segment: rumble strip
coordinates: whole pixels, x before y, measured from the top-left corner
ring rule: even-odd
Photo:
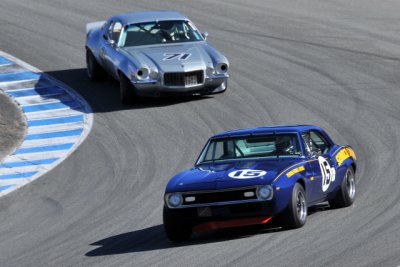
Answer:
[[[26,135],[22,144],[13,154],[5,158],[0,164],[0,197],[5,195],[40,177],[60,163],[78,147],[88,135],[92,127],[93,117],[91,109],[87,102],[83,99],[72,89],[37,69],[5,53],[0,51],[0,89],[17,102],[26,118],[28,127]]]

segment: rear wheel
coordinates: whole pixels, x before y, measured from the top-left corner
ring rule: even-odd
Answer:
[[[291,199],[288,208],[282,217],[282,222],[284,227],[289,229],[293,229],[302,227],[306,223],[307,215],[307,204],[305,195],[305,191],[302,185],[297,182],[293,188]]]
[[[86,53],[87,73],[90,80],[95,81],[100,81],[105,79],[107,74],[97,61],[95,57],[93,56],[92,52],[88,49],[86,49]]]
[[[192,226],[181,222],[173,218],[166,207],[164,205],[163,214],[163,219],[164,229],[167,236],[171,241],[177,242],[181,242],[190,240],[192,233]]]
[[[120,78],[120,98],[122,103],[126,105],[129,104],[133,103],[137,97],[136,92],[135,94],[135,89],[131,82],[125,75],[121,73]]]
[[[339,191],[335,197],[331,200],[330,199],[329,203],[332,208],[341,208],[350,206],[353,204],[355,197],[355,175],[354,170],[352,166],[350,166],[347,170],[344,178],[342,182],[341,187]]]

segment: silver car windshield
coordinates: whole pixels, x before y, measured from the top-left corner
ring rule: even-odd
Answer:
[[[299,144],[298,135],[293,133],[294,134],[278,134],[259,136],[235,137],[211,140],[201,155],[197,164],[204,162],[238,159],[249,158],[260,158],[283,157],[301,157],[302,155],[301,149]]]
[[[188,21],[179,20],[181,21],[166,21],[152,22],[133,24],[126,26],[123,32],[119,43],[121,47],[127,47],[147,45],[151,45],[169,43],[178,43],[187,42],[200,41],[204,40],[200,32]]]

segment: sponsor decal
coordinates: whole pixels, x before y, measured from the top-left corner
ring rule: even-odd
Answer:
[[[165,61],[166,60],[172,60],[176,59],[181,60],[186,60],[192,55],[189,53],[164,53],[163,56],[164,56],[163,60]]]
[[[229,173],[228,176],[235,179],[246,179],[257,178],[265,175],[268,172],[260,170],[245,169],[243,170],[237,170]]]
[[[322,178],[322,191],[325,192],[329,187],[332,182],[335,181],[336,172],[335,168],[331,167],[329,163],[325,158],[320,156],[318,159],[321,170]]]
[[[292,170],[286,174],[288,178],[289,178],[295,174],[305,170],[305,167],[303,166],[301,166]]]

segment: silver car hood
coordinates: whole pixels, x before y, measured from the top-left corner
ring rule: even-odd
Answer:
[[[162,72],[182,72],[204,69],[208,66],[213,67],[213,61],[206,48],[210,49],[206,43],[201,43],[195,42],[193,43],[186,43],[161,45],[147,46],[129,47],[123,48],[129,56],[133,57],[133,58],[142,65],[138,67],[148,67],[151,69],[155,67]]]

